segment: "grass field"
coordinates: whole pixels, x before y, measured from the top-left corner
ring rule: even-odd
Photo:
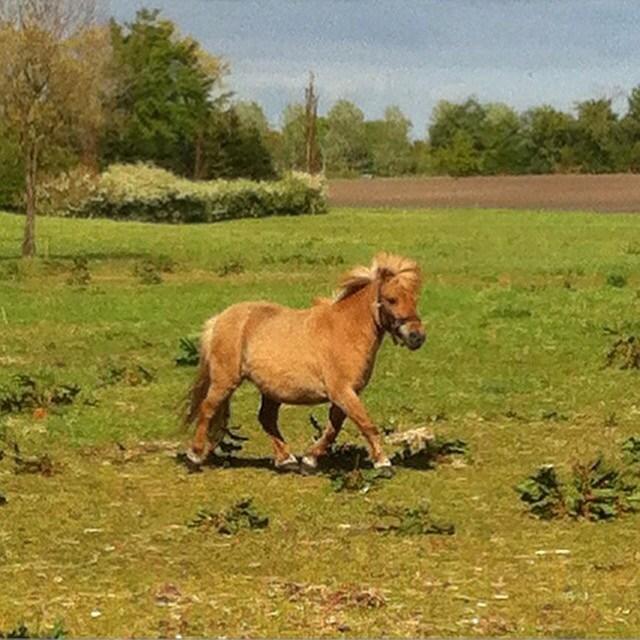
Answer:
[[[47,631],[58,622],[70,636],[158,636],[191,635],[260,636],[585,635],[631,636],[640,634],[639,580],[640,514],[604,524],[569,520],[542,522],[528,516],[513,487],[543,463],[555,463],[562,472],[602,451],[615,461],[625,438],[640,433],[639,370],[605,367],[606,353],[619,336],[640,335],[640,220],[632,215],[454,210],[424,211],[335,209],[328,216],[251,220],[187,227],[54,219],[39,220],[40,249],[47,256],[26,264],[17,259],[23,219],[0,213],[0,385],[22,372],[48,385],[77,385],[81,391],[68,407],[0,414],[0,492],[7,500],[0,512],[0,635],[24,621],[30,630]],[[378,423],[401,430],[427,425],[442,437],[467,441],[469,452],[461,464],[442,464],[429,471],[405,469],[367,493],[334,493],[328,478],[277,475],[264,463],[271,446],[256,422],[257,392],[245,386],[236,394],[231,419],[250,439],[238,456],[247,461],[238,468],[210,468],[192,475],[174,461],[176,449],[189,440],[177,425],[175,411],[194,370],[175,366],[179,337],[196,332],[207,317],[239,300],[268,299],[300,308],[331,292],[342,270],[365,262],[380,248],[417,258],[427,277],[420,308],[430,338],[415,354],[385,342],[364,400]],[[375,505],[416,506],[426,499],[435,518],[456,524],[455,536],[395,536],[376,531]],[[268,528],[224,536],[207,527],[188,526],[200,509],[223,510],[245,495],[253,497],[256,507],[271,518]],[[309,411],[323,420],[324,408],[287,408],[281,413],[283,430],[299,453],[310,443]],[[23,455],[50,457],[54,473],[16,473],[12,446],[17,442]],[[167,269],[160,284],[141,284],[140,265],[147,260]],[[69,283],[74,258],[86,257],[91,280],[84,286]],[[354,426],[347,425],[345,439],[359,442]]]

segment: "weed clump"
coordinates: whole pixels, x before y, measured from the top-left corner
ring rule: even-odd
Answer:
[[[507,305],[502,307],[497,307],[491,310],[488,317],[500,319],[515,319],[513,320],[528,318],[532,316],[532,313],[529,309],[516,307],[511,305]]]
[[[277,264],[310,265],[336,266],[344,264],[345,261],[342,255],[331,254],[323,256],[319,256],[308,252],[306,253],[297,252],[291,254],[275,257],[271,255],[265,256],[261,259],[263,264]]]
[[[640,369],[640,342],[634,335],[621,338],[616,341],[606,355],[606,366],[611,367],[615,366],[620,369]]]
[[[57,622],[50,630],[36,631],[29,630],[29,629],[23,622],[9,631],[0,631],[0,639],[37,639],[42,638],[58,640],[65,638],[67,633],[61,622]]]
[[[133,387],[147,385],[155,381],[156,377],[155,373],[149,369],[138,363],[122,365],[117,365],[112,363],[107,366],[100,380],[100,386],[108,386],[122,383]]]
[[[554,465],[544,465],[515,488],[520,495],[520,499],[528,504],[532,514],[541,519],[551,519],[564,516],[565,510],[565,499],[555,469]]]
[[[89,263],[86,256],[78,256],[73,259],[73,263],[67,280],[67,284],[73,286],[86,286],[90,284],[91,280],[91,274],[89,270]]]
[[[21,276],[21,272],[19,264],[17,261],[11,261],[4,264],[0,265],[0,280],[7,281],[18,281]]]
[[[606,285],[616,288],[623,288],[627,285],[628,279],[626,275],[622,273],[618,272],[612,272],[606,275]]]
[[[627,512],[637,512],[640,508],[640,490],[637,485],[626,480],[620,470],[606,465],[602,457],[598,457],[594,462],[583,464],[575,464],[573,471],[573,485],[574,493],[569,502],[569,513],[574,517],[581,517],[591,520],[602,520],[613,519]]]
[[[215,512],[205,508],[201,508],[193,519],[188,522],[187,526],[191,528],[198,528],[211,529],[222,535],[234,535],[243,529],[265,529],[269,523],[269,517],[257,511],[253,504],[253,498],[243,498],[226,510]]]
[[[49,455],[45,453],[40,455],[27,457],[22,455],[17,445],[14,445],[15,449],[14,462],[14,472],[16,475],[27,474],[41,475],[47,477],[54,475],[55,469],[53,461]]]
[[[629,255],[640,255],[640,241],[636,239],[628,243],[626,247],[625,252]]]
[[[366,493],[374,487],[383,477],[378,469],[364,469],[356,468],[350,471],[335,470],[330,474],[331,486],[332,490],[338,493],[344,491]]]
[[[161,255],[150,256],[145,260],[154,267],[158,271],[162,273],[174,273],[176,265],[174,260],[171,256],[164,254],[159,254]]]
[[[181,337],[179,343],[179,353],[175,360],[175,364],[178,366],[196,366],[199,362],[199,336],[197,335]]]
[[[454,535],[455,527],[452,523],[437,522],[432,518],[428,503],[423,503],[416,507],[392,507],[379,504],[374,511],[376,515],[386,520],[374,526],[374,530],[385,533],[393,533],[397,535]]]
[[[557,476],[553,465],[545,465],[515,488],[520,495],[521,500],[527,503],[532,514],[538,518],[547,520],[565,517],[595,521],[615,519],[626,513],[633,513],[640,510],[640,488],[620,470],[607,464],[602,456],[598,456],[595,460],[584,463],[576,463],[573,468],[571,478],[567,484],[561,483]]]
[[[0,413],[19,413],[29,409],[35,409],[48,408],[56,406],[66,406],[72,404],[81,390],[79,386],[74,384],[69,384],[46,386],[27,374],[16,374],[9,384],[0,386]]]
[[[216,274],[220,277],[225,277],[231,275],[237,275],[241,274],[245,272],[245,267],[240,261],[236,260],[229,260],[216,269]]]
[[[623,451],[628,460],[633,464],[640,464],[640,436],[631,436],[623,443],[622,448]]]
[[[560,412],[555,409],[549,409],[541,411],[540,418],[545,421],[551,421],[555,422],[562,421],[568,421],[568,416]]]
[[[138,279],[139,282],[144,285],[154,285],[161,284],[163,281],[162,275],[160,270],[153,260],[148,258],[136,264],[134,268],[134,274]]]

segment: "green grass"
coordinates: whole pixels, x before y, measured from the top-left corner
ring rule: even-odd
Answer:
[[[0,213],[0,384],[22,372],[53,384],[78,384],[82,389],[74,404],[37,419],[29,412],[0,417],[0,431],[6,454],[0,465],[0,492],[9,500],[0,510],[0,634],[24,621],[30,629],[47,629],[60,620],[71,635],[212,635],[247,636],[354,635],[639,635],[637,584],[640,515],[609,523],[541,522],[529,518],[513,487],[546,461],[564,469],[601,451],[615,460],[626,437],[638,433],[638,371],[604,367],[607,351],[619,336],[640,335],[640,255],[629,248],[640,244],[640,219],[631,215],[486,211],[335,211],[326,216],[237,221],[203,226],[171,226],[56,219],[39,220],[41,258],[26,264],[17,259],[23,219]],[[403,429],[431,423],[438,434],[467,441],[471,453],[466,467],[443,465],[429,472],[400,469],[396,477],[364,495],[332,492],[327,477],[280,476],[264,468],[211,469],[189,476],[171,457],[175,449],[143,452],[126,463],[117,443],[136,453],[139,441],[188,442],[174,414],[194,371],[174,366],[180,337],[197,331],[206,318],[239,300],[268,299],[300,308],[332,290],[342,269],[365,262],[380,248],[416,257],[427,276],[420,308],[430,336],[424,348],[413,354],[384,343],[365,401],[378,423]],[[427,499],[436,519],[455,523],[454,536],[397,537],[374,532],[376,504],[415,506]],[[226,538],[205,529],[186,527],[200,509],[223,510],[246,494],[270,517],[270,527]],[[257,392],[245,386],[236,394],[231,418],[250,439],[241,457],[269,457],[271,445],[256,423]],[[52,477],[14,474],[10,446],[16,440],[25,454],[49,453],[58,470]],[[310,442],[309,408],[285,408],[280,423],[297,452]],[[109,368],[141,366],[154,374],[149,384],[104,383]],[[140,266],[150,259],[160,266],[174,264],[158,284],[140,284]],[[91,279],[86,287],[68,284],[75,258],[86,256]],[[351,594],[371,589],[385,600],[384,606],[370,607]],[[348,425],[346,439],[359,441],[354,427]]]

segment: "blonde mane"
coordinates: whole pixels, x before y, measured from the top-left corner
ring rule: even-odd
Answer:
[[[419,288],[421,283],[420,269],[416,262],[410,259],[397,255],[381,252],[375,256],[370,267],[358,266],[346,273],[341,279],[339,284],[340,288],[334,296],[333,302],[336,303],[347,298],[373,282],[388,278],[397,277],[400,285],[408,289],[415,290]]]

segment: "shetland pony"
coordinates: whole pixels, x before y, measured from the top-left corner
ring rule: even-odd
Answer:
[[[395,343],[416,350],[425,342],[425,332],[417,311],[421,280],[419,266],[411,259],[380,252],[369,267],[356,267],[344,275],[334,299],[320,299],[309,309],[297,310],[264,301],[234,304],[206,322],[201,338],[199,370],[191,390],[185,424],[198,423],[188,457],[192,463],[201,464],[224,436],[229,418],[229,405],[232,394],[245,379],[250,381],[261,391],[261,404],[258,415],[259,423],[272,440],[276,469],[314,471],[319,458],[330,449],[347,417],[355,423],[366,440],[374,466],[391,475],[391,464],[382,447],[378,430],[369,416],[359,396],[369,381],[377,353],[385,334],[389,334]],[[291,452],[278,426],[278,414],[281,404],[310,405],[330,402],[329,418],[323,433],[304,455],[300,463]]]

